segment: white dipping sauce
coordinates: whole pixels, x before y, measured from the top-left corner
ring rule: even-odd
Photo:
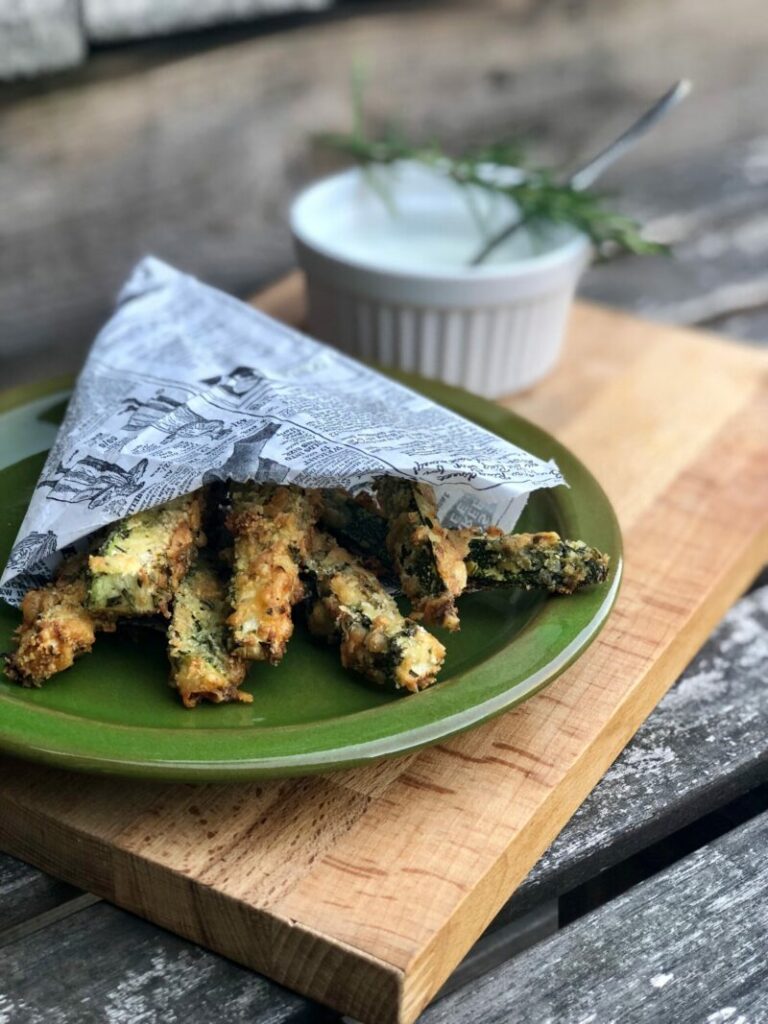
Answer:
[[[487,239],[513,221],[517,215],[516,205],[504,195],[474,186],[460,186],[435,170],[416,164],[372,168],[363,175],[348,179],[345,188],[333,195],[333,202],[319,203],[306,212],[303,226],[314,242],[330,254],[370,267],[413,273],[465,268]],[[545,224],[536,227],[522,226],[484,260],[482,266],[489,267],[514,263],[554,251],[573,238],[575,231],[566,225]],[[515,171],[505,172],[518,177]]]

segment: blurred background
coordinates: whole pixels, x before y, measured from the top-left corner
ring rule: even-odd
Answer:
[[[768,60],[768,21],[762,0],[491,0],[394,3],[315,0],[2,0],[0,18],[0,384],[9,386],[76,369],[133,262],[149,251],[241,297],[290,268],[293,260],[286,220],[288,203],[300,186],[325,168],[327,160],[312,142],[314,132],[349,128],[350,72],[356,61],[367,71],[366,106],[374,123],[396,119],[416,139],[438,137],[450,147],[522,137],[539,160],[565,168],[608,141],[675,79],[693,80],[693,95],[600,183],[621,209],[644,221],[652,237],[672,243],[674,258],[621,256],[591,269],[582,283],[581,296],[634,310],[650,317],[703,326],[756,342],[768,337]]]

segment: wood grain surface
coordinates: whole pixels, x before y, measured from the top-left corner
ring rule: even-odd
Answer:
[[[556,373],[538,389],[505,404],[551,428],[593,468],[617,507],[626,541],[626,576],[619,602],[600,638],[579,662],[535,699],[489,724],[408,758],[326,777],[249,785],[192,787],[83,778],[20,762],[6,764],[0,806],[0,846],[17,855],[368,1023],[412,1021],[599,779],[761,564],[768,546],[768,396],[765,355],[681,329],[651,325],[594,307],[576,308],[566,358]],[[301,280],[295,277],[265,298],[265,305],[293,320],[300,316]]]
[[[59,920],[6,946],[0,941],[1,986],[0,1003],[4,1024],[179,1024],[210,1024],[214,1021],[266,1024],[338,1024],[338,1016],[227,960],[215,956],[110,905],[102,902],[65,920]]]

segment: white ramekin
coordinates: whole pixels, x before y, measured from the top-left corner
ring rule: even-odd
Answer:
[[[498,397],[527,388],[547,374],[556,363],[561,349],[568,312],[579,276],[589,261],[591,250],[588,240],[576,231],[561,230],[561,242],[542,254],[470,268],[413,263],[399,269],[389,256],[377,264],[374,242],[367,253],[345,252],[342,231],[333,231],[336,225],[358,224],[361,232],[367,231],[372,203],[379,202],[361,172],[354,168],[313,184],[298,196],[291,208],[291,224],[298,260],[307,276],[309,331],[316,337],[364,361],[396,367],[461,386],[486,397]],[[398,185],[412,202],[434,202],[434,180],[407,168]],[[451,192],[462,203],[456,185]]]

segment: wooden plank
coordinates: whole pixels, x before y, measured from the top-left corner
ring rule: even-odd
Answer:
[[[161,5],[151,0],[120,0],[119,4],[111,0],[81,0],[83,21],[89,40],[100,43],[139,39],[176,32],[198,30],[216,25],[301,12],[309,13],[327,9],[335,0],[199,0],[192,6],[184,0],[165,0]]]
[[[81,894],[80,890],[52,877],[12,857],[0,854],[0,944],[2,944],[9,930],[62,905]]]
[[[63,901],[31,917],[0,931],[0,946],[9,945],[29,935],[46,929],[52,925],[101,902],[100,898],[91,893],[81,893]]]
[[[16,854],[158,922],[371,1024],[413,1020],[611,763],[765,558],[768,538],[768,454],[763,427],[768,413],[764,355],[673,328],[659,328],[588,306],[576,315],[565,368],[515,404],[547,424],[547,411],[557,407],[558,433],[596,468],[609,493],[615,498],[625,534],[627,567],[620,601],[600,638],[579,662],[541,695],[492,723],[407,759],[334,777],[238,787],[127,786],[105,777],[88,782],[33,765],[15,764],[0,797],[0,842]],[[566,387],[576,397],[562,413],[551,394],[563,393],[567,362],[574,368]],[[600,335],[606,355],[600,356],[594,339]],[[705,411],[701,431],[690,426]]]
[[[768,585],[763,585],[737,603],[596,787],[531,872],[498,919],[495,926],[598,875],[602,871],[768,780],[768,741],[764,726],[768,710],[768,691],[763,683],[768,673]]]
[[[480,1019],[486,1024],[513,1020],[555,1021],[559,1024],[618,1021],[652,1024],[662,1021],[755,1023],[765,1020],[768,1003],[768,961],[765,956],[765,891],[768,884],[768,866],[764,854],[768,833],[768,813],[764,813],[584,918],[475,983],[435,1003],[422,1017],[422,1024],[469,1024]]]
[[[742,341],[758,345],[765,345],[768,341],[768,306],[754,309],[729,311],[712,318],[707,324],[708,328],[726,333],[729,336]]]
[[[643,258],[627,256],[593,267],[582,282],[581,295],[659,320],[714,327],[721,331],[731,314],[744,318],[733,335],[765,343],[768,338],[761,320],[768,306],[768,277],[763,270],[768,242],[768,218],[762,198],[767,177],[766,144],[763,138],[745,138],[721,149],[718,155],[702,161],[696,153],[623,173],[620,167],[606,178],[605,188],[619,190],[627,210],[647,224],[648,233],[672,245],[673,257]]]
[[[323,1024],[335,1015],[220,957],[213,955],[114,907],[102,903],[0,949],[0,1018],[6,1024],[133,1024],[158,1021],[208,1024],[212,1021],[247,1021],[251,1024]]]
[[[18,86],[6,90],[0,108],[0,128],[4,142],[2,188],[14,201],[0,205],[0,331],[8,384],[75,370],[134,260],[149,250],[239,295],[287,268],[292,256],[284,215],[290,198],[305,179],[326,167],[313,149],[311,134],[326,128],[342,128],[349,123],[349,67],[358,56],[371,66],[370,105],[375,118],[394,114],[422,137],[443,136],[449,144],[521,135],[532,136],[542,157],[565,163],[614,134],[671,79],[685,71],[697,84],[691,100],[618,167],[607,185],[654,217],[710,210],[736,192],[761,202],[753,145],[764,133],[768,30],[761,0],[741,0],[738,20],[722,5],[669,0],[661,18],[657,4],[585,3],[568,7],[508,0],[470,4],[384,4],[350,19],[232,42],[231,32],[169,45],[102,52],[50,90]],[[638,307],[651,296],[665,296],[665,316],[676,302],[745,274],[746,250],[739,263],[687,250],[677,260],[634,261],[596,270],[584,282],[589,296]],[[757,252],[752,261],[753,277],[765,263]],[[754,224],[766,223],[758,207]],[[694,282],[690,266],[702,268]]]
[[[10,79],[70,68],[80,63],[85,56],[86,42],[81,23],[78,0],[5,0],[0,15],[0,79]]]
[[[706,793],[706,810],[738,793],[758,768],[759,731],[754,728],[762,690],[757,684],[761,668],[753,657],[745,670],[735,671],[760,635],[762,607],[758,595],[739,603],[677,686],[685,691],[682,702],[675,699],[676,689],[664,701],[519,890],[507,912],[520,910],[582,880],[685,821]],[[263,303],[273,314],[286,313],[295,301],[290,282],[280,282]],[[470,959],[450,981],[455,989],[468,971],[478,977],[478,957],[484,962],[498,952],[494,946],[475,949]],[[720,689],[731,712],[722,717],[719,702],[711,700],[715,690]],[[707,745],[703,734],[709,731],[717,735],[717,750]],[[14,862],[26,876],[41,877],[35,870]],[[0,883],[0,907],[6,911],[5,890]],[[729,755],[727,762],[714,763],[721,752]],[[509,955],[506,935],[502,951]],[[669,753],[677,754],[670,764]]]

